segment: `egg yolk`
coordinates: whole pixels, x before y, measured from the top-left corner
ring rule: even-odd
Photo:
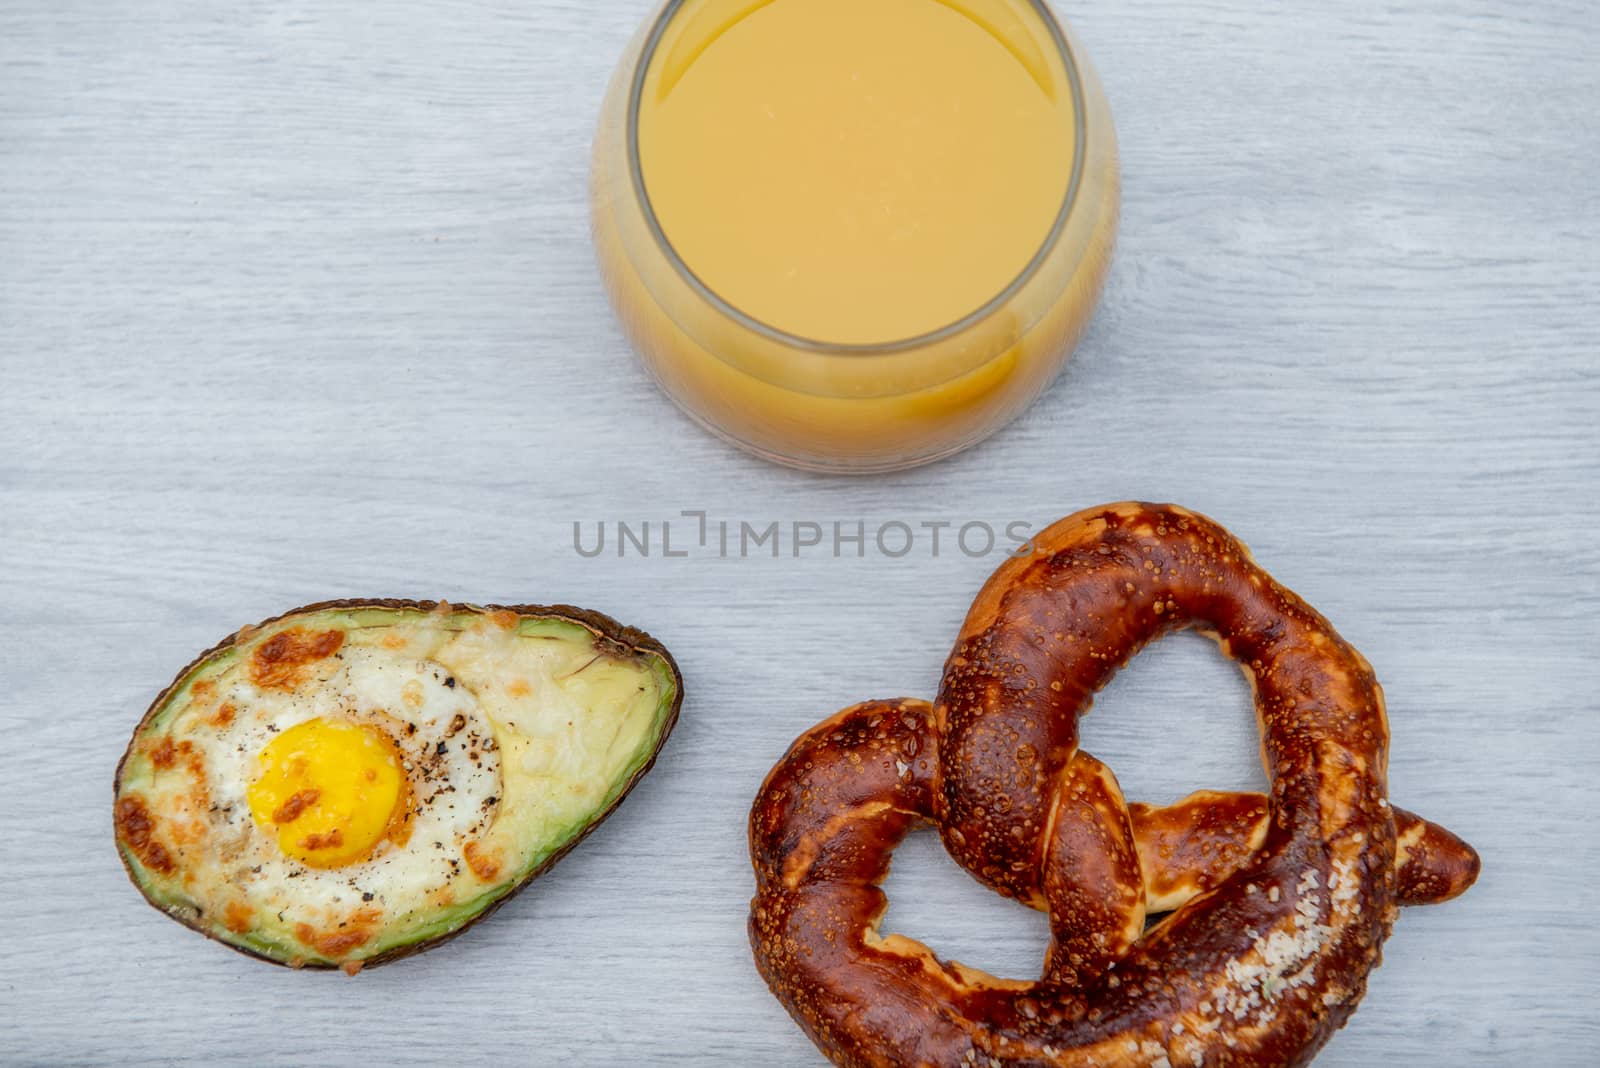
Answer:
[[[255,823],[275,836],[283,853],[315,868],[336,868],[364,858],[385,838],[402,800],[404,777],[392,740],[375,728],[314,718],[279,733],[258,755],[262,773],[248,789],[248,801]]]

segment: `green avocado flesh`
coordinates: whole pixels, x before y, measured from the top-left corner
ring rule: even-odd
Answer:
[[[118,846],[133,881],[153,905],[194,929],[244,952],[286,965],[356,969],[414,953],[461,931],[542,871],[606,817],[653,762],[681,705],[681,678],[668,652],[653,640],[600,615],[562,606],[496,609],[397,602],[340,602],[303,609],[244,632],[199,658],[159,697],[136,731],[116,777],[115,827]],[[350,759],[339,749],[309,773],[301,737],[327,724],[368,746]],[[274,758],[294,774],[324,777],[286,800],[267,791]],[[370,760],[388,761],[389,801],[374,801],[354,783]],[[360,855],[328,860],[347,832],[355,836]],[[266,748],[293,728],[284,745]]]

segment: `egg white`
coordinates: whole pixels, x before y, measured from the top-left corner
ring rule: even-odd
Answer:
[[[257,688],[244,678],[234,677],[218,695],[238,711],[226,726],[176,723],[174,733],[191,741],[200,756],[212,805],[209,815],[215,849],[197,874],[199,881],[227,883],[255,912],[278,916],[284,924],[330,922],[358,903],[375,905],[393,919],[441,904],[441,892],[473,879],[462,850],[494,823],[501,795],[500,749],[492,722],[473,693],[438,662],[380,648],[347,646],[317,665],[317,678],[290,691]],[[248,788],[261,773],[259,753],[278,733],[318,717],[373,725],[394,739],[408,783],[413,825],[404,846],[385,840],[363,861],[332,869],[315,869],[281,852],[273,832],[254,825],[247,799]]]

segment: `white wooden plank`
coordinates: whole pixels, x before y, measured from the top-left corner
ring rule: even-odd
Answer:
[[[1047,521],[1082,506],[1127,497],[1175,499],[1218,516],[1368,653],[1391,698],[1395,800],[1454,827],[1484,852],[1483,882],[1457,904],[1404,914],[1363,1008],[1317,1064],[1573,1064],[1599,1041],[1600,929],[1581,912],[1600,869],[1590,814],[1599,802],[1600,284],[1600,22],[1581,0],[1342,5],[1173,0],[1067,8],[1104,77],[1119,122],[1125,170],[1124,233],[1103,309],[1066,377],[1018,424],[978,451],[906,475],[855,481],[783,472],[737,454],[695,430],[649,386],[609,316],[590,260],[585,207],[588,140],[609,67],[646,11],[644,0],[410,0],[339,10],[298,0],[14,0],[0,9],[0,722],[8,760],[0,785],[7,902],[0,915],[0,1051],[18,1064],[324,1063],[819,1064],[818,1056],[761,985],[745,945],[745,811],[760,778],[796,732],[864,696],[929,692],[969,598],[995,562],[919,549],[906,559],[581,559],[570,548],[573,521],[660,520],[692,507],[739,521]],[[651,629],[679,654],[690,686],[682,724],[656,770],[605,828],[492,921],[438,952],[352,980],[258,966],[185,933],[144,906],[121,873],[108,833],[110,772],[142,707],[188,657],[237,625],[312,599],[368,594],[577,601]],[[1243,687],[1204,642],[1178,640],[1151,652],[1106,692],[1085,736],[1141,797],[1256,781]],[[1042,922],[966,880],[925,835],[906,846],[891,880],[891,924],[973,964],[1025,974],[1043,953]]]

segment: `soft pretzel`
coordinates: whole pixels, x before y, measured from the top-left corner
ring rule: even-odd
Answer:
[[[1355,1009],[1399,905],[1447,901],[1474,882],[1480,862],[1469,846],[1440,827],[1388,806],[1386,783],[1387,729],[1382,694],[1369,665],[1320,615],[1254,565],[1245,547],[1214,522],[1179,507],[1125,503],[1079,513],[1044,530],[1030,555],[1007,560],[979,593],[946,666],[936,705],[908,699],[867,702],[844,711],[802,735],[770,774],[754,804],[749,835],[758,884],[749,927],[758,966],[774,993],[832,1061],[848,1066],[1095,1066],[1099,1068],[1304,1065]],[[1077,724],[1096,691],[1150,640],[1190,625],[1212,635],[1252,680],[1270,794],[1198,793],[1170,807],[1127,804],[1110,770],[1077,747]],[[922,943],[876,930],[887,903],[880,888],[894,846],[921,820],[936,824],[951,855],[981,881],[1050,914],[1052,943],[1040,980],[1018,983],[939,959]]]

